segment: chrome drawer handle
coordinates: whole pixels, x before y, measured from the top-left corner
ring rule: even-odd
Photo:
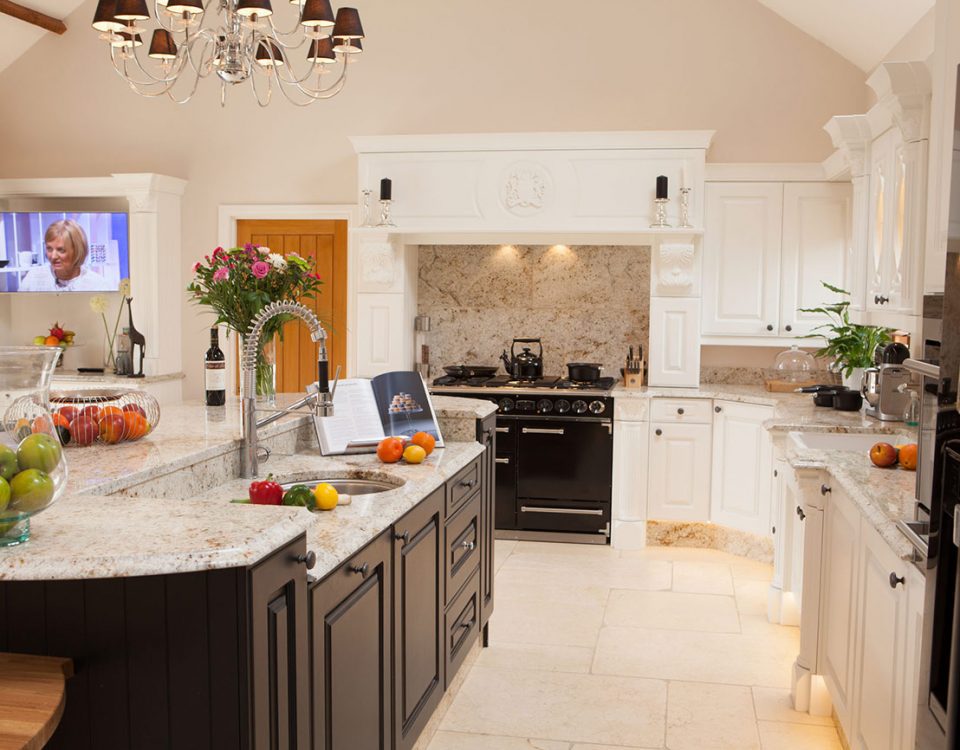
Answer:
[[[503,458],[495,458],[495,463],[500,464],[510,464],[510,460],[508,456]]]
[[[602,516],[604,511],[600,509],[571,509],[555,508],[535,506],[521,506],[521,512],[533,512],[559,514],[582,515],[591,515]]]
[[[464,549],[470,551],[474,550],[476,546],[475,541],[471,540],[464,540],[460,546]]]
[[[525,434],[541,434],[560,435],[564,435],[564,428],[558,428],[554,429],[550,428],[532,428],[525,427],[521,430]]]
[[[509,433],[511,428],[509,426],[507,427],[499,427],[499,426],[495,428],[497,433]]]

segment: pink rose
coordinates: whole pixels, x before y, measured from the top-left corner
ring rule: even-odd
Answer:
[[[229,277],[229,270],[225,267],[221,267],[216,270],[213,275],[213,281],[217,282],[225,280]]]
[[[267,276],[270,270],[269,264],[263,261],[255,261],[251,267],[251,271],[256,278],[261,279]]]
[[[193,273],[197,273],[200,269],[202,265],[199,261],[192,265],[192,271]]]

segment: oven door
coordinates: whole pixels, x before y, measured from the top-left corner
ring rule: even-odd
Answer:
[[[598,533],[605,530],[610,520],[613,446],[612,424],[609,420],[584,418],[575,420],[530,417],[517,420],[517,515],[519,528],[530,530],[582,532]]]

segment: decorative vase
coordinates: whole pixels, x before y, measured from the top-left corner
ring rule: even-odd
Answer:
[[[842,384],[849,389],[859,392],[861,388],[864,368],[854,368],[850,375],[842,375]]]
[[[272,407],[276,405],[276,336],[267,338],[261,338],[257,359],[254,379],[256,392],[256,399],[259,404]],[[240,337],[240,352],[245,349],[245,336]],[[241,398],[244,394],[244,378],[241,376]]]
[[[110,338],[105,333],[104,344],[103,366],[106,374],[115,373],[116,369],[116,364],[115,341]]]

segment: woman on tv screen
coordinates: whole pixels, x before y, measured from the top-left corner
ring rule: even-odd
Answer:
[[[30,270],[20,283],[20,292],[80,291],[99,291],[108,288],[106,280],[95,272],[83,266],[88,254],[88,242],[85,232],[77,222],[69,219],[56,221],[47,227],[44,238],[47,264]]]

